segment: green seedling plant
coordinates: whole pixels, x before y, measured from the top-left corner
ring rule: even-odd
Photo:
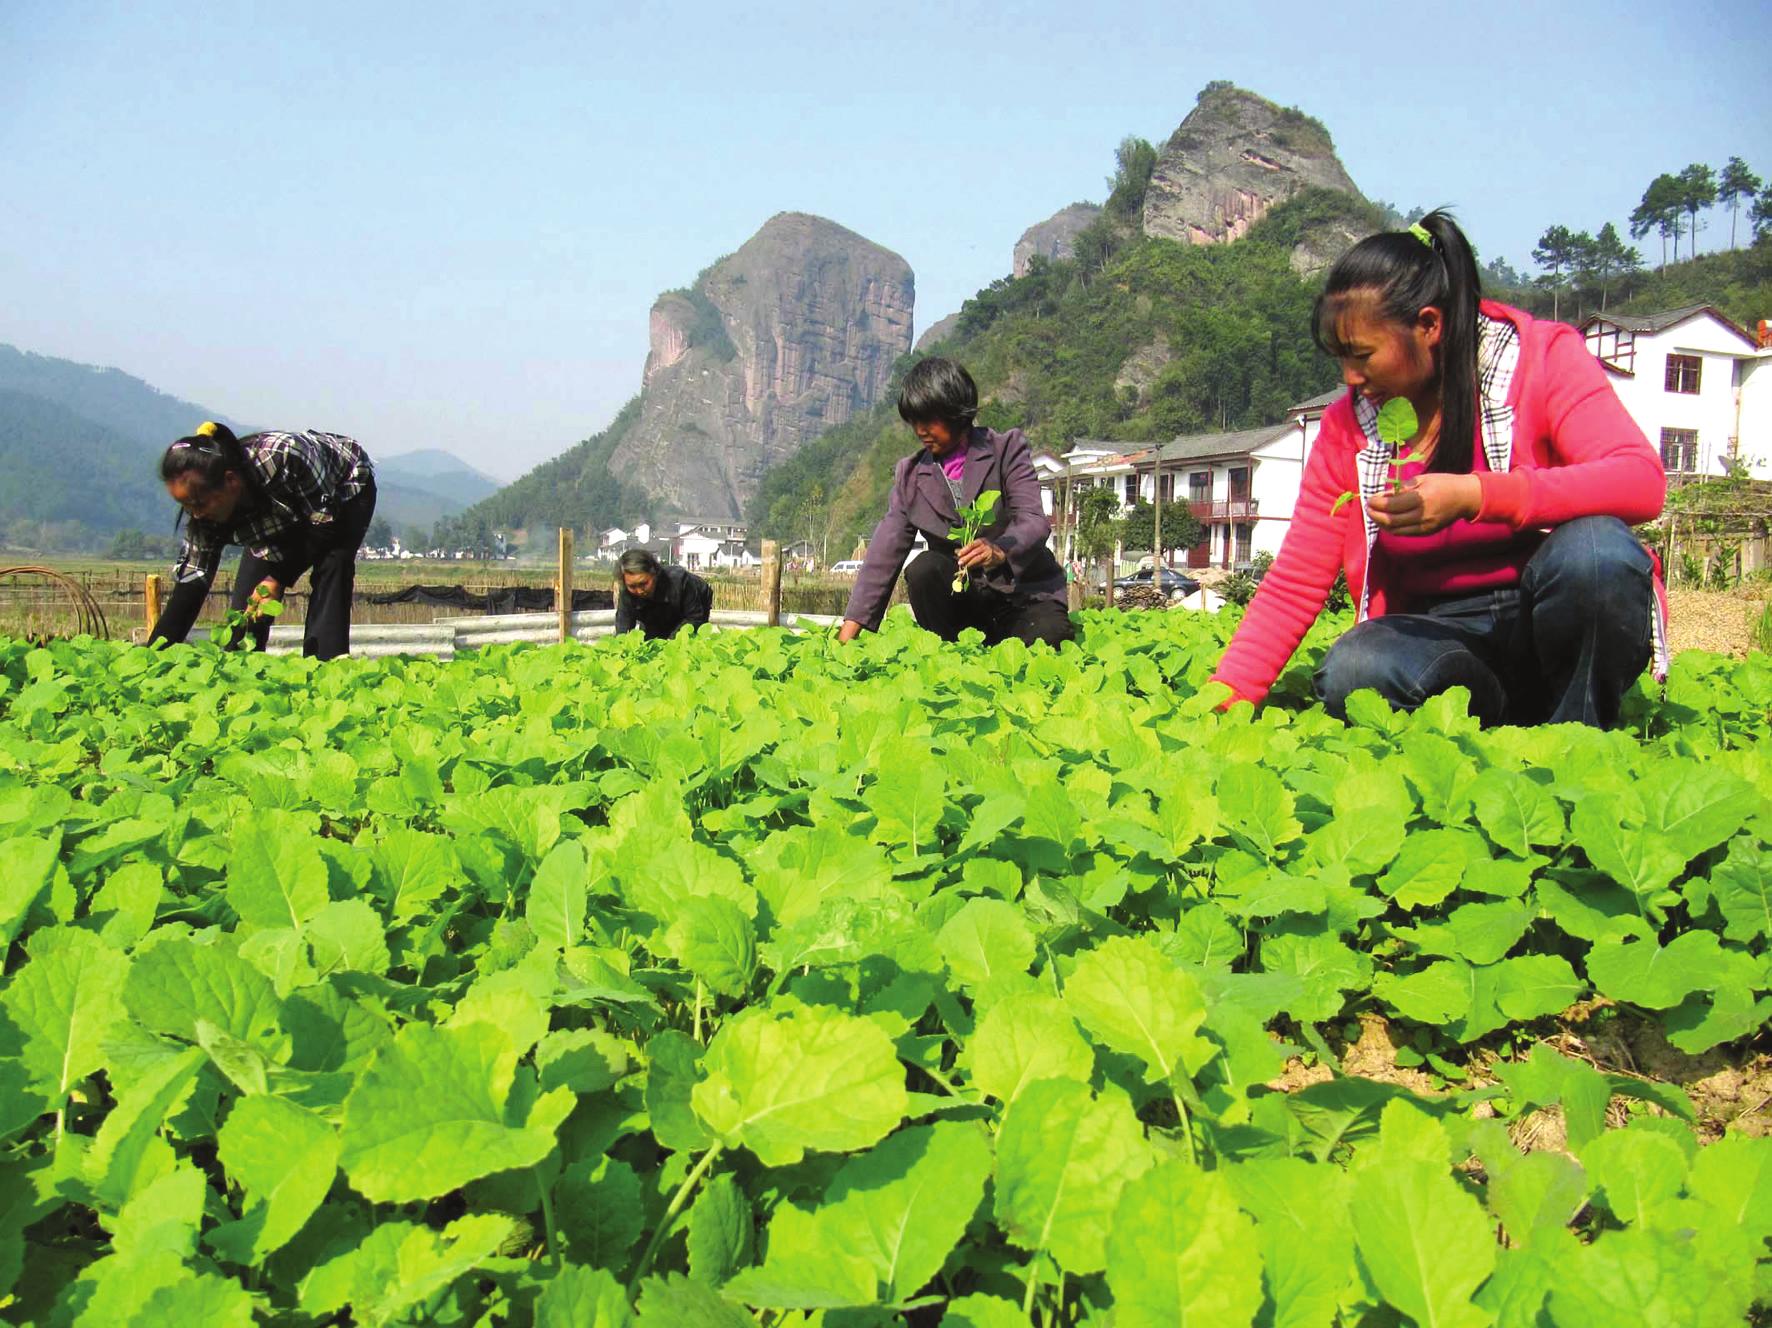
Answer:
[[[960,506],[959,513],[962,524],[950,529],[949,537],[962,547],[976,539],[979,533],[994,517],[994,513],[1001,496],[1000,490],[983,490],[971,503]],[[955,594],[965,590],[970,575],[967,569],[961,568],[955,575],[951,588]]]
[[[1390,447],[1393,459],[1388,463],[1391,469],[1391,492],[1400,492],[1402,488],[1401,471],[1404,466],[1427,459],[1420,447],[1406,454],[1399,454],[1399,448],[1418,433],[1420,426],[1416,411],[1406,398],[1398,397],[1385,402],[1377,414],[1377,430],[1380,441]],[[1336,498],[1331,509],[1331,515],[1337,514],[1344,505],[1356,497],[1354,491],[1345,491]]]
[[[256,592],[246,608],[228,610],[220,622],[209,630],[209,636],[212,643],[225,648],[237,633],[243,633],[259,617],[275,619],[284,613],[283,602]],[[243,647],[249,651],[256,648],[256,643],[251,637],[243,637]]]

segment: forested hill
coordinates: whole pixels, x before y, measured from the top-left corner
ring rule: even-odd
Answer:
[[[1772,317],[1772,233],[1752,244],[1737,250],[1702,253],[1693,258],[1617,276],[1607,285],[1570,283],[1561,292],[1554,309],[1563,320],[1577,323],[1600,311],[1648,314],[1708,303],[1751,333],[1759,319]],[[1547,319],[1553,315],[1553,299],[1549,290],[1517,289],[1495,291],[1498,297]]]
[[[901,360],[897,378],[924,353],[945,354],[964,362],[979,382],[983,404],[979,421],[993,428],[1024,427],[1037,450],[1059,451],[1079,437],[1141,441],[1196,431],[1250,427],[1281,419],[1287,406],[1334,386],[1338,371],[1310,342],[1310,312],[1321,277],[1299,258],[1319,235],[1361,235],[1381,226],[1378,210],[1351,195],[1313,188],[1278,206],[1234,243],[1191,245],[1143,235],[1114,217],[1136,217],[1144,180],[1123,178],[1128,164],[1123,155],[1121,176],[1104,217],[1079,242],[1069,260],[1033,260],[1026,276],[1000,280],[967,301],[949,338]],[[810,538],[844,550],[878,519],[894,461],[915,446],[894,412],[898,378],[877,409],[825,434],[769,473],[750,512],[753,530],[784,539]]]
[[[216,412],[165,393],[123,372],[0,346],[0,544],[36,551],[67,551],[100,547],[122,528],[169,530],[175,511],[156,478],[155,465],[161,449],[205,419],[226,419]]]

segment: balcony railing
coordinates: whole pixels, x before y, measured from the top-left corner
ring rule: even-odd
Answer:
[[[1190,502],[1189,506],[1196,519],[1205,522],[1253,519],[1258,516],[1257,501],[1247,496],[1225,500],[1199,501]]]

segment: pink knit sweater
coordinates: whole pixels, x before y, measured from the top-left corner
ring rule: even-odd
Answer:
[[[1500,474],[1478,467],[1482,499],[1476,522],[1521,531],[1548,529],[1586,515],[1613,515],[1634,525],[1654,518],[1662,510],[1667,482],[1659,457],[1624,408],[1578,332],[1566,324],[1538,320],[1521,311],[1485,299],[1482,313],[1514,323],[1520,334],[1520,354],[1507,400],[1514,410],[1511,467]],[[1359,604],[1369,576],[1368,616],[1398,610],[1400,579],[1390,541],[1370,560],[1364,524],[1354,502],[1330,515],[1338,495],[1359,489],[1356,460],[1367,441],[1355,419],[1351,392],[1329,407],[1305,471],[1290,531],[1213,676],[1242,700],[1261,701],[1324,606],[1338,571],[1345,571],[1354,601]],[[1473,439],[1473,455],[1482,453],[1481,438]]]

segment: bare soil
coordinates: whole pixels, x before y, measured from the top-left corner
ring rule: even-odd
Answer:
[[[1545,1041],[1562,1054],[1589,1062],[1600,1070],[1678,1086],[1692,1099],[1700,1141],[1713,1142],[1729,1131],[1756,1137],[1772,1136],[1772,1034],[1764,1033],[1736,1051],[1722,1048],[1691,1057],[1669,1044],[1655,1021],[1600,999],[1567,1010]],[[1448,1087],[1436,1076],[1420,1068],[1398,1066],[1390,1024],[1379,1014],[1360,1015],[1360,1036],[1352,1042],[1329,1040],[1341,1063],[1335,1070],[1294,1057],[1267,1087],[1293,1093],[1342,1073],[1398,1085],[1423,1096],[1443,1095]],[[1533,1112],[1510,1123],[1510,1133],[1522,1149],[1566,1149],[1566,1136],[1559,1108]],[[1495,1082],[1493,1055],[1479,1050],[1462,1063],[1468,1078],[1462,1086],[1480,1086]],[[1627,1116],[1621,1099],[1614,1098],[1609,1124],[1623,1124]],[[1493,1114],[1484,1103],[1473,1114]]]
[[[1669,593],[1669,643],[1675,653],[1690,649],[1698,649],[1743,658],[1751,647],[1751,621],[1767,604],[1772,588],[1763,583],[1755,583],[1720,592],[1680,589]]]

